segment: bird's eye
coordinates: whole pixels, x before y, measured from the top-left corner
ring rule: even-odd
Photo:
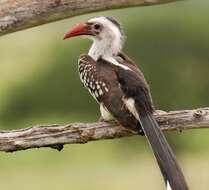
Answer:
[[[94,27],[94,29],[99,30],[101,27],[101,25],[99,24],[95,24]]]

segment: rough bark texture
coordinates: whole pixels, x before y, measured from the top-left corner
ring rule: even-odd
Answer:
[[[0,36],[9,33],[24,29],[43,24],[62,19],[90,12],[94,12],[96,11],[112,9],[128,7],[135,6],[141,6],[159,4],[177,1],[179,0],[0,0]]]
[[[0,131],[0,151],[11,152],[20,150],[31,149],[29,148],[49,147],[54,148],[58,150],[62,149],[64,144],[75,144],[86,143],[90,141],[106,139],[110,139],[124,137],[138,134],[126,130],[121,127],[117,126],[116,123],[110,123],[100,122],[98,123],[77,123],[64,125],[40,125],[29,128],[17,130],[7,131]],[[207,108],[202,108],[191,110],[173,111],[169,112],[159,111],[156,112],[155,117],[159,124],[162,130],[174,130],[181,131],[187,129],[209,128],[209,107]]]

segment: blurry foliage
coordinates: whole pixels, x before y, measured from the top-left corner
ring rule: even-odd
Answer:
[[[165,5],[124,9],[93,14],[69,19],[0,37],[0,98],[0,129],[8,129],[21,128],[40,123],[62,123],[86,121],[91,122],[96,121],[99,117],[99,109],[94,100],[80,83],[77,71],[77,62],[79,54],[87,52],[91,42],[78,38],[67,41],[62,40],[63,35],[72,25],[81,20],[85,20],[96,15],[104,15],[113,16],[120,20],[127,35],[127,39],[124,50],[127,54],[139,64],[149,82],[156,108],[165,110],[186,109],[208,106],[209,88],[209,14],[208,10],[209,2],[205,0],[197,1],[192,0]],[[19,187],[23,189],[69,189],[111,189],[128,189],[132,186],[146,187],[146,189],[156,189],[155,185],[161,179],[157,169],[153,168],[154,162],[146,142],[144,138],[132,137],[111,141],[104,141],[91,143],[87,145],[79,145],[71,146],[60,154],[50,150],[28,151],[12,154],[1,154],[0,167],[6,170],[0,173],[1,182],[0,189],[13,189]],[[181,152],[185,157],[181,159],[193,189],[209,189],[209,184],[207,178],[209,166],[207,150],[209,145],[208,130],[200,130],[186,131],[181,134],[174,132],[170,133],[169,140],[177,151]],[[24,183],[23,179],[27,179],[28,183]],[[162,189],[161,181],[158,188]],[[204,171],[197,173],[197,169]],[[195,153],[202,151],[201,155]],[[188,156],[189,151],[193,156]],[[150,177],[153,183],[149,182]]]

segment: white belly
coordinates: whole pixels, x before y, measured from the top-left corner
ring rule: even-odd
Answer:
[[[106,121],[110,121],[114,119],[110,112],[106,109],[102,103],[100,105],[100,109],[101,115],[105,122]]]
[[[124,97],[123,101],[127,108],[139,122],[139,116],[135,106],[135,100],[132,98],[125,99]]]

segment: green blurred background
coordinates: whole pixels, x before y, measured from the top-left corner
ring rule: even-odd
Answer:
[[[43,123],[58,123],[63,124],[71,122],[95,122],[99,117],[99,112],[97,104],[80,83],[77,71],[77,60],[79,55],[88,51],[91,42],[81,38],[77,38],[67,41],[62,40],[64,33],[74,24],[94,16],[103,15],[113,16],[121,22],[127,35],[124,51],[139,64],[150,84],[152,93],[156,108],[166,110],[187,109],[208,106],[209,88],[209,2],[205,0],[190,0],[166,5],[132,8],[96,13],[68,19],[4,36],[0,38],[0,129],[10,129],[21,128]],[[104,190],[109,189],[113,190],[144,189],[152,190],[163,189],[163,183],[160,173],[150,150],[144,138],[138,137],[131,137],[121,139],[95,142],[83,145],[69,145],[60,153],[50,149],[28,150],[10,154],[0,152],[0,189],[11,190],[39,189],[44,190],[94,190],[99,189]],[[186,131],[182,133],[172,132],[166,134],[173,147],[187,178],[192,190],[204,190],[209,189],[209,130],[200,130]]]

